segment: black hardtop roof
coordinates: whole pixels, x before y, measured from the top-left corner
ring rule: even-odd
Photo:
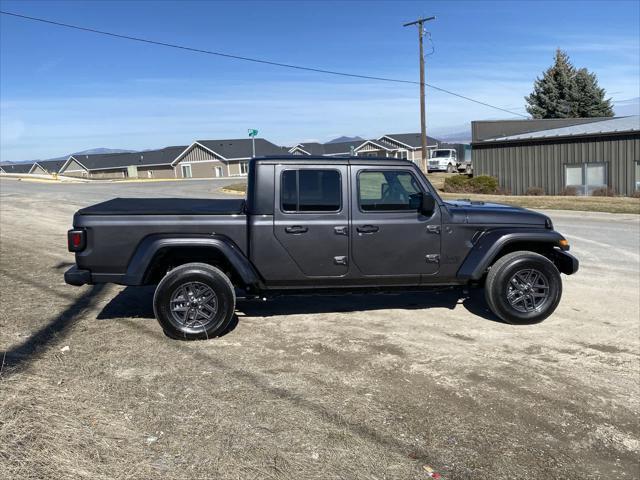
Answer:
[[[312,155],[306,156],[294,155],[277,155],[272,156],[255,157],[253,161],[260,163],[314,164],[325,165],[347,164],[356,165],[386,165],[399,166],[416,165],[410,160],[381,157],[336,156],[331,157]]]

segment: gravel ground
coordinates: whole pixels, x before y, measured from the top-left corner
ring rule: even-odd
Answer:
[[[235,326],[223,337],[212,341],[182,342],[167,339],[153,318],[150,289],[98,286],[77,288],[65,285],[61,274],[74,259],[66,250],[65,234],[76,208],[116,196],[219,196],[225,181],[206,181],[116,184],[45,184],[3,179],[0,183],[0,357],[7,352],[0,378],[0,478],[84,478],[249,479],[254,478],[427,479],[426,464],[447,479],[485,478],[498,479],[639,478],[640,428],[640,221],[639,216],[550,211],[557,229],[567,236],[582,264],[579,274],[565,278],[563,299],[554,316],[539,325],[518,327],[502,324],[490,315],[478,291],[465,298],[459,290],[405,294],[282,298],[268,303],[240,301]]]

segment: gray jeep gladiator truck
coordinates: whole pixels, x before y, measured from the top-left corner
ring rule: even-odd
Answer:
[[[511,323],[536,323],[553,313],[562,295],[561,273],[572,274],[578,270],[578,260],[568,253],[568,241],[554,229],[550,219],[542,214],[516,207],[472,201],[443,201],[417,166],[408,161],[388,158],[262,157],[249,161],[247,199],[128,199],[118,198],[79,210],[68,233],[68,248],[75,253],[76,264],[65,273],[65,281],[72,285],[111,283],[133,286],[156,285],[153,304],[156,317],[167,334],[175,338],[212,338],[224,332],[234,315],[237,289],[249,296],[266,297],[274,294],[336,292],[421,288],[427,294],[430,287],[483,285],[488,306],[502,320]]]

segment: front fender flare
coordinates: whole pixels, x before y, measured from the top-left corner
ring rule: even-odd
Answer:
[[[499,228],[485,233],[479,238],[464,260],[456,275],[458,279],[465,280],[479,280],[500,251],[504,246],[518,242],[537,243],[546,244],[553,247],[559,246],[559,241],[565,239],[561,234],[553,230],[548,230],[532,228],[521,228],[513,229]]]
[[[224,256],[235,270],[245,286],[258,287],[261,283],[260,277],[248,259],[233,241],[223,235],[193,235],[183,236],[151,235],[145,238],[138,246],[129,263],[123,282],[128,285],[141,285],[145,280],[145,276],[156,254],[165,248],[188,247],[205,247],[215,249]]]

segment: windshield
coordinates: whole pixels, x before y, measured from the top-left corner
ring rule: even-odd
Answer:
[[[448,157],[451,155],[451,151],[449,150],[435,150],[433,153],[432,158],[439,158]]]

